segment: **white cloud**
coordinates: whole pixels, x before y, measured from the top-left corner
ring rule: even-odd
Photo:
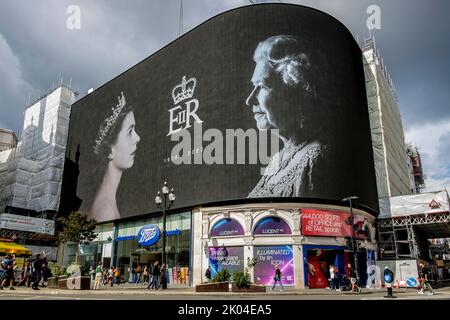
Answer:
[[[16,105],[9,105],[10,102],[14,100],[17,96],[28,97],[28,94],[33,92],[34,90],[30,84],[23,79],[20,61],[18,59],[2,34],[0,33],[0,94],[0,114],[2,114],[0,125],[1,128],[12,128],[13,124],[22,118],[22,111],[25,107],[25,100],[20,107]]]
[[[450,142],[448,138],[450,135],[450,118],[436,123],[425,123],[420,125],[416,125],[408,129],[405,134],[407,141],[418,147],[422,157],[424,173],[427,177],[425,181],[426,185],[425,191],[433,191],[445,188],[450,189],[450,159],[449,154],[446,154],[449,150],[448,146]]]

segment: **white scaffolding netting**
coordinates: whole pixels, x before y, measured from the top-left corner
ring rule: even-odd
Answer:
[[[25,113],[24,126],[21,140],[15,149],[8,150],[0,153],[0,209],[3,213],[6,206],[38,211],[53,210],[58,211],[61,189],[70,112],[70,106],[75,100],[75,95],[71,89],[61,86],[28,108]]]
[[[369,113],[376,177],[379,198],[391,197],[401,195],[407,195],[412,193],[411,177],[405,145],[403,128],[400,114],[397,102],[392,87],[392,82],[388,76],[385,68],[376,53],[374,48],[364,51],[364,65]]]

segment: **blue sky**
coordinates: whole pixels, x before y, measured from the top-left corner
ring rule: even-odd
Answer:
[[[20,131],[23,123],[23,113],[30,95],[32,100],[49,89],[62,76],[66,83],[71,77],[73,86],[83,95],[92,87],[97,87],[108,81],[178,37],[180,0],[100,0],[96,1],[88,0],[0,0],[0,127]],[[331,14],[345,24],[354,35],[361,39],[368,35],[367,22],[369,15],[366,11],[371,4],[380,7],[381,29],[372,31],[383,59],[395,84],[407,142],[411,142],[418,146],[423,158],[427,186],[426,191],[438,190],[446,187],[450,191],[450,89],[450,27],[447,15],[450,10],[450,0],[300,0],[280,2],[306,5]],[[186,32],[213,16],[230,9],[250,4],[248,0],[183,0],[183,28]],[[69,16],[66,11],[70,5],[77,5],[81,11],[81,28],[77,30],[68,30],[66,23]]]

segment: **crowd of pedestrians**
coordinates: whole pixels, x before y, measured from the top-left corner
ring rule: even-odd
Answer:
[[[20,280],[17,284],[17,287],[24,285],[25,286],[30,287],[34,290],[39,290],[39,287],[46,287],[47,280],[51,276],[51,272],[48,266],[47,258],[45,254],[38,254],[33,258],[27,259],[24,264],[20,272]],[[15,290],[14,286],[16,278],[16,272],[19,272],[16,260],[14,256],[7,254],[1,262],[0,277],[0,290],[4,289],[8,285],[10,290]]]
[[[146,285],[149,290],[151,289],[158,290],[162,287],[163,283],[167,276],[166,264],[160,265],[159,261],[156,261],[150,265],[142,265],[140,264],[131,269],[131,278],[129,282],[138,285]],[[121,269],[114,266],[108,267],[104,267],[102,262],[99,261],[93,273],[96,276],[92,279],[95,281],[94,286],[94,290],[98,289],[102,286],[110,286],[119,285],[126,282],[122,275]]]

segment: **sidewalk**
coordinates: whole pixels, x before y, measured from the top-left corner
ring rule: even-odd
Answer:
[[[386,295],[386,289],[363,289],[361,294],[349,292],[331,291],[327,289],[304,289],[286,288],[281,292],[277,290],[273,291],[268,287],[266,293],[245,293],[223,292],[195,292],[195,288],[168,286],[168,290],[148,290],[146,285],[123,284],[116,286],[102,286],[97,290],[73,290],[53,288],[42,288],[38,291],[27,287],[16,287],[15,291],[5,287],[3,291],[0,291],[0,295],[5,294],[18,294],[23,293],[41,295],[56,295],[60,294],[67,295],[131,295],[164,295],[209,296],[263,296],[272,295],[276,296],[285,295],[318,295],[326,296],[339,295],[343,296],[348,295]],[[400,288],[394,290],[394,295],[417,294],[417,290],[412,288]],[[450,295],[450,288],[440,288],[435,290],[437,294]]]

